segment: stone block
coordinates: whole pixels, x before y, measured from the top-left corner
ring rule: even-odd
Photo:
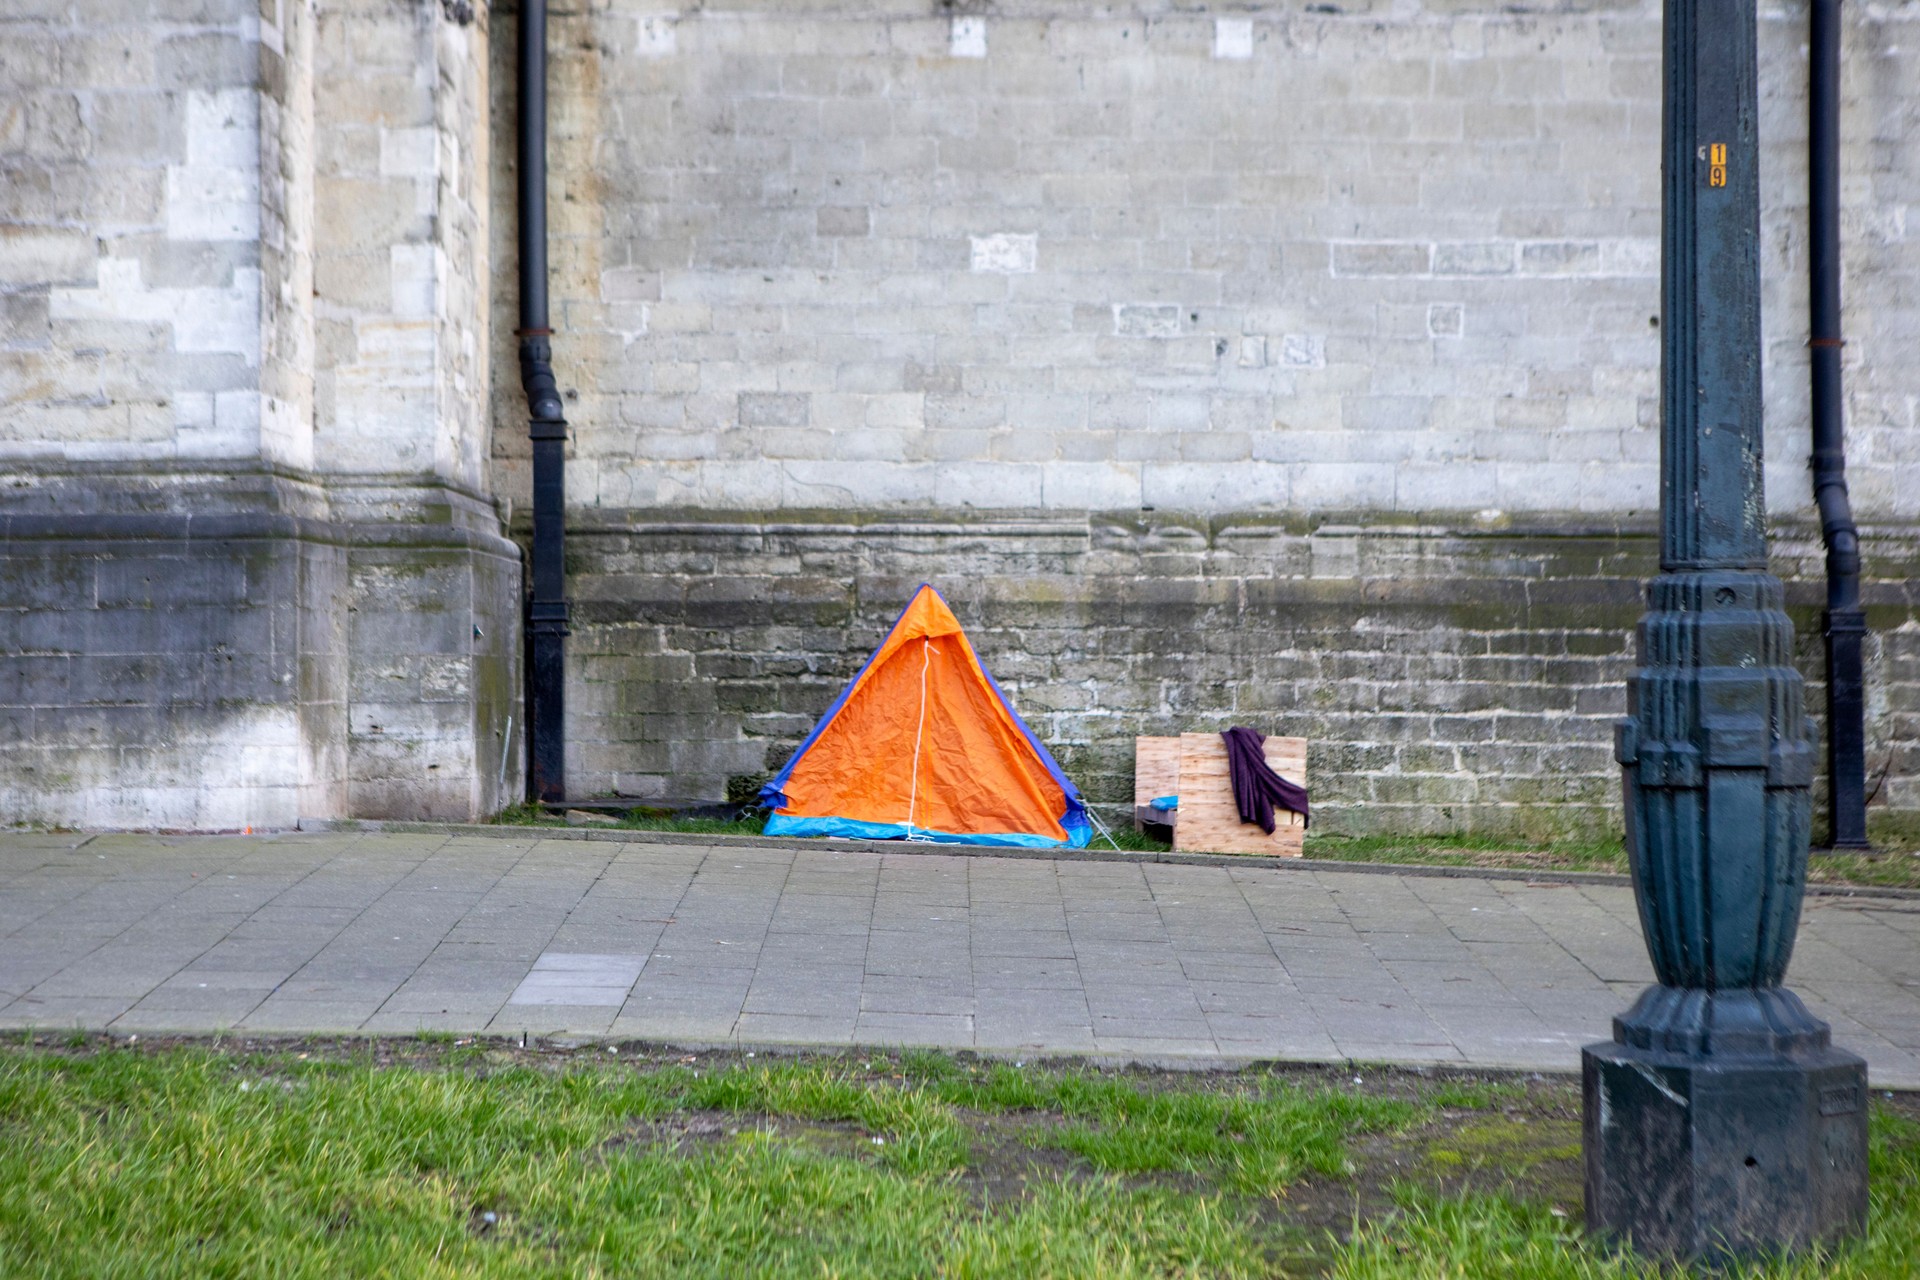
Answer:
[[[1605,1236],[1626,1239],[1643,1254],[1676,1258],[1769,1256],[1864,1230],[1867,1213],[1867,1075],[1860,1057],[1830,1048],[1793,1055],[1681,1055],[1604,1042],[1582,1051],[1588,1227]]]
[[[95,237],[81,230],[12,225],[0,226],[0,283],[16,287],[83,286],[94,284],[97,272],[98,252]]]
[[[155,79],[162,88],[194,91],[244,86],[254,83],[259,67],[258,45],[234,35],[209,33],[171,35],[163,38],[154,53]]]
[[[743,392],[739,398],[739,420],[743,427],[802,427],[808,424],[811,411],[810,396],[802,394],[776,394]]]

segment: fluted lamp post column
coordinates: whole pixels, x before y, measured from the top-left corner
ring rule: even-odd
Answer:
[[[1614,1021],[1614,1039],[1583,1051],[1587,1224],[1653,1255],[1750,1254],[1790,1248],[1863,1227],[1866,1210],[1866,1072],[1861,1058],[1831,1046],[1829,1031],[1783,983],[1797,929],[1806,870],[1814,754],[1780,581],[1768,573],[1763,489],[1755,6],[1752,0],[1666,0],[1663,147],[1661,567],[1637,633],[1638,667],[1629,682],[1629,718],[1617,725],[1617,756],[1624,770],[1627,838],[1638,910],[1658,982]]]

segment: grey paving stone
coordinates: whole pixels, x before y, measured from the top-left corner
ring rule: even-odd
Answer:
[[[614,1021],[609,1033],[616,1037],[673,1042],[702,1043],[721,1043],[733,1039],[738,1013],[727,1014],[656,1012],[649,1010],[638,1010],[631,1002]]]
[[[1148,1035],[1102,1034],[1096,1032],[1093,1052],[1097,1055],[1118,1056],[1150,1063],[1158,1059],[1174,1059],[1210,1058],[1221,1056],[1221,1049],[1209,1032],[1189,1037],[1168,1037]]]
[[[468,959],[442,955],[442,949],[436,949],[406,980],[407,987],[456,993],[486,990],[512,991],[529,972],[531,962]]]
[[[1067,930],[1017,930],[994,927],[982,927],[974,930],[971,941],[972,954],[976,957],[1031,959],[1071,959],[1075,954],[1074,940]]]
[[[1313,1020],[1296,1017],[1259,1017],[1217,1013],[1207,1019],[1214,1038],[1225,1053],[1248,1052],[1278,1056],[1293,1060],[1330,1060],[1341,1056],[1333,1038]]]
[[[976,1050],[1005,1052],[1022,1051],[1037,1056],[1092,1053],[1096,1045],[1090,1024],[1038,1023],[1020,1019],[1007,1019],[976,1015],[974,1022],[974,1042]]]
[[[378,1002],[336,1002],[281,999],[277,997],[263,1002],[237,1024],[239,1029],[268,1032],[330,1033],[355,1031],[377,1011]]]
[[[1339,1055],[1354,1062],[1393,1064],[1407,1063],[1462,1064],[1468,1060],[1452,1042],[1377,1041],[1336,1035],[1334,1039]]]
[[[974,984],[964,980],[868,976],[859,989],[861,1013],[879,1012],[952,1016],[972,1015],[976,1002]]]
[[[112,1020],[107,1029],[116,1033],[162,1034],[187,1035],[228,1032],[236,1029],[251,1006],[236,1010],[221,1008],[198,1008],[150,1007],[144,1002]]]
[[[1195,1019],[1205,1016],[1202,1006],[1190,991],[1151,989],[1144,990],[1136,989],[1089,988],[1085,994],[1087,1006],[1096,1017],[1161,1017]]]
[[[764,978],[750,987],[742,1007],[743,1013],[756,1016],[789,1014],[812,1018],[853,1018],[861,1008],[860,986],[857,982],[834,985],[793,982],[784,977],[776,980]]]
[[[645,955],[593,953],[547,952],[537,958],[532,969],[514,990],[507,1003],[514,1005],[579,1006],[621,1006],[647,963]]]
[[[1183,987],[1189,981],[1177,953],[1167,949],[1150,953],[1129,952],[1119,953],[1092,948],[1081,949],[1077,957],[1080,970],[1085,980],[1091,983],[1122,985],[1135,988],[1158,986]]]
[[[157,989],[133,1007],[132,1012],[153,1009],[163,1009],[182,1014],[197,1010],[207,1018],[225,1018],[231,1021],[244,1016],[275,993],[272,987],[228,987],[199,989],[167,988]]]
[[[935,1046],[956,1049],[968,1049],[974,1046],[973,1017],[969,1014],[946,1014],[862,1011],[855,1025],[853,1037],[855,1043],[875,1047],[910,1046]]]
[[[836,935],[815,935],[770,933],[760,951],[761,967],[773,969],[841,964],[864,965],[869,950],[867,935],[863,932],[858,934]]]
[[[770,938],[791,937],[822,939],[837,937],[853,939],[863,945],[872,925],[871,916],[863,909],[855,908],[841,915],[810,911],[806,912],[776,911],[769,921],[768,932]]]
[[[111,956],[101,956],[97,953],[70,964],[51,974],[35,985],[28,994],[47,1000],[82,997],[140,997],[172,977],[185,961],[176,958],[156,963],[124,963]]]
[[[772,1013],[742,1013],[735,1024],[734,1038],[741,1043],[849,1045],[854,1043],[855,1017],[814,1017]]]
[[[594,1036],[606,1033],[612,1025],[618,1005],[509,1004],[497,1013],[482,1029],[491,1034],[513,1035],[523,1032],[532,1035],[549,1035],[566,1034]]]
[[[1303,1003],[1298,991],[1289,984],[1262,983],[1194,982],[1192,990],[1199,1007],[1208,1014],[1242,1014],[1252,1016],[1276,1016],[1286,1009],[1300,1007]]]
[[[136,1003],[131,997],[74,997],[40,998],[28,996],[16,999],[0,1011],[0,1028],[65,1028],[102,1029]]]
[[[1385,970],[1357,965],[1350,971],[1334,973],[1313,972],[1305,973],[1290,972],[1291,983],[1305,997],[1315,1000],[1358,1002],[1394,1002],[1411,1000],[1407,990]]]
[[[409,961],[393,962],[370,961],[347,952],[322,954],[295,969],[288,978],[289,983],[342,986],[359,985],[377,985],[389,988],[407,980],[420,966],[420,962]],[[236,968],[238,973],[268,972],[272,970]],[[202,967],[201,962],[195,962],[195,970]]]
[[[865,969],[868,974],[940,978],[959,972],[966,973],[971,971],[971,954],[965,951],[935,950],[916,951],[909,947],[894,945],[869,950],[865,962]]]
[[[975,955],[971,969],[975,980],[983,986],[1051,987],[1079,991],[1083,985],[1078,961],[1073,959],[1035,959],[992,957],[982,957]]]
[[[429,1013],[441,1015],[456,1015],[465,1019],[464,1027],[484,1026],[507,1002],[502,994],[452,993],[419,988],[401,987],[385,1001],[377,1012],[382,1014],[399,1013]]]

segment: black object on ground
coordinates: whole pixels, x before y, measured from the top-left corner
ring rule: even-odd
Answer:
[[[1307,791],[1277,774],[1266,762],[1263,746],[1265,737],[1251,728],[1237,726],[1222,733],[1229,759],[1230,775],[1240,818],[1244,822],[1256,824],[1270,836],[1276,829],[1274,810],[1278,807],[1297,813],[1310,825]]]

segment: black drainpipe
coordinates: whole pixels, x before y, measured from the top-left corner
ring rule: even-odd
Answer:
[[[1866,850],[1863,673],[1864,614],[1861,606],[1859,541],[1846,483],[1843,413],[1839,214],[1839,119],[1841,0],[1812,0],[1810,23],[1810,145],[1809,149],[1812,468],[1814,493],[1827,552],[1827,603],[1825,624],[1830,846],[1836,850]]]
[[[565,800],[564,651],[568,614],[564,576],[564,453],[568,429],[552,368],[548,300],[546,146],[546,0],[521,0],[518,18],[518,235],[520,326],[518,330],[521,379],[528,403],[532,461],[532,587],[527,616],[528,650],[527,683],[531,794],[537,802]]]

